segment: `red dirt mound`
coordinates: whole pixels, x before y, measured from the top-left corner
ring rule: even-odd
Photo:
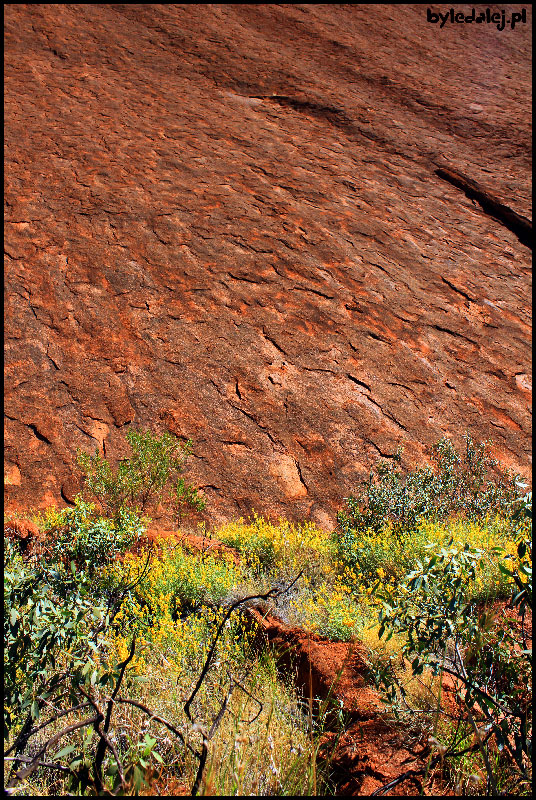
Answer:
[[[324,699],[330,695],[335,702],[339,701],[352,722],[338,743],[331,759],[331,770],[338,789],[336,794],[352,796],[366,796],[395,780],[395,786],[385,791],[386,795],[418,795],[422,787],[421,782],[426,765],[427,748],[417,741],[413,748],[409,743],[407,734],[384,720],[384,709],[376,692],[365,683],[367,671],[362,646],[357,643],[341,643],[327,641],[318,636],[284,624],[272,615],[261,604],[248,610],[259,627],[265,640],[275,649],[279,657],[279,664],[285,669],[291,669],[298,687],[305,697]],[[328,757],[336,734],[328,732],[321,749],[321,757]],[[330,725],[329,713],[325,724]]]

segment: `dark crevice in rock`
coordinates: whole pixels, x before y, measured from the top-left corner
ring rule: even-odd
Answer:
[[[335,295],[330,295],[323,292],[319,290],[308,287],[298,286],[294,286],[292,290],[296,290],[308,292],[318,295],[330,300],[334,299]]]
[[[36,437],[41,441],[50,445],[53,443],[43,434],[42,434],[34,424],[27,424],[27,428],[28,426],[33,432]]]
[[[268,335],[263,327],[262,331],[263,335],[267,341],[268,341],[283,355],[288,359],[288,355],[278,343],[272,337]]]
[[[72,501],[68,497],[64,492],[63,485],[60,490],[60,493],[63,500],[70,506],[74,506],[76,504]]]
[[[308,367],[310,366],[301,365],[301,369],[302,369],[309,372],[316,372],[329,373],[333,375],[334,375],[338,374],[333,369],[317,367]]]
[[[444,332],[452,336],[463,339],[473,345],[477,346],[476,342],[463,334],[441,326],[437,324],[432,324],[431,327],[439,331]]]
[[[477,201],[485,212],[499,221],[517,236],[520,242],[532,250],[532,222],[525,217],[517,213],[483,188],[480,184],[453,170],[441,167],[435,170],[436,174],[441,178],[464,191],[467,197]]]
[[[376,340],[380,341],[384,343],[390,344],[389,340],[371,331],[367,331],[367,335],[372,338]]]
[[[467,300],[471,302],[477,302],[477,298],[468,294],[468,293],[459,287],[454,284],[443,276],[441,276],[441,280],[445,283],[454,291],[462,296]]]
[[[364,440],[373,447],[378,453],[382,458],[390,459],[394,459],[396,455],[397,454],[387,453],[383,452],[379,446],[373,441],[369,439]]]
[[[405,389],[414,395],[415,395],[415,392],[411,387],[401,383],[388,381],[388,385],[394,386],[398,386]],[[422,381],[418,381],[416,380],[417,383],[424,384],[424,382]]]
[[[298,460],[294,459],[294,461],[298,474],[299,478],[307,493],[309,492],[308,486],[307,485],[303,477],[302,471]]]
[[[382,414],[396,424],[400,428],[405,431],[408,429],[394,417],[391,413],[384,410],[381,405],[372,398],[368,396],[368,401],[370,402],[380,410]]]
[[[369,392],[371,391],[371,387],[367,384],[365,382],[361,381],[350,374],[347,374],[347,377],[353,382],[359,386],[364,388]]]
[[[281,442],[277,441],[267,428],[261,425],[255,416],[236,405],[230,403],[231,407],[235,409],[240,412],[254,423],[270,440],[274,444],[278,447],[282,447]]]
[[[254,99],[262,99],[267,100],[282,107],[287,107],[310,116],[321,119],[326,120],[336,127],[342,130],[350,133],[354,133],[356,129],[352,121],[345,113],[342,109],[295,98],[285,95],[249,95]]]
[[[249,283],[256,284],[258,285],[263,283],[263,281],[259,281],[246,275],[237,275],[232,273],[228,271],[228,275],[233,279],[239,281],[243,281]]]
[[[55,369],[60,371],[60,367],[58,365],[51,356],[47,353],[47,356],[50,361]]]

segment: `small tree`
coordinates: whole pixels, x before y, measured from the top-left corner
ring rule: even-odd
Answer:
[[[439,744],[440,756],[435,757],[436,762],[445,758],[458,762],[469,752],[480,751],[488,782],[487,794],[498,795],[498,781],[524,790],[519,793],[530,793],[532,721],[531,656],[524,624],[525,608],[532,606],[532,550],[526,543],[531,534],[525,525],[518,547],[517,558],[495,549],[492,555],[499,559],[501,571],[512,577],[512,605],[519,611],[520,619],[517,623],[489,607],[479,608],[470,598],[468,589],[489,555],[478,549],[448,545],[439,549],[431,545],[429,562],[421,563],[396,586],[381,589],[379,581],[375,588],[382,605],[378,615],[379,637],[396,635],[403,638],[402,655],[414,678],[426,671],[440,677],[441,687],[446,674],[454,681],[456,704],[443,709],[440,686],[435,700],[436,716],[431,743]],[[394,655],[374,669],[377,686],[383,690],[395,713],[421,714],[430,709],[431,701],[428,697],[424,708],[410,708],[402,680],[398,679]],[[455,734],[446,746],[437,741],[439,715],[454,722]],[[467,740],[474,742],[467,748]]]
[[[185,463],[192,450],[192,441],[183,443],[166,431],[160,436],[155,436],[150,431],[144,432],[131,430],[125,435],[132,450],[131,457],[122,459],[114,471],[107,459],[101,456],[97,450],[94,455],[78,451],[78,462],[85,475],[84,493],[97,500],[105,513],[115,520],[125,507],[135,509],[142,514],[148,511],[155,512],[160,504],[171,505],[178,517],[185,506],[200,511],[205,507],[206,501],[194,486],[186,483],[182,475]]]

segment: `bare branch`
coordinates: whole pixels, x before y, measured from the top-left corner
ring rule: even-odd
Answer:
[[[207,673],[218,641],[225,624],[235,609],[247,602],[254,600],[266,600],[271,597],[277,597],[287,592],[297,581],[303,573],[303,569],[292,582],[282,590],[270,589],[267,593],[248,596],[237,601],[228,608],[218,628],[201,672],[200,676],[190,697],[184,706],[184,710],[190,722],[194,722],[190,713],[190,707],[195,697],[198,692]]]
[[[208,744],[206,736],[203,731],[202,736],[202,750],[198,757],[199,757],[199,765],[197,773],[196,778],[192,787],[191,794],[193,796],[197,795],[202,778],[204,769],[206,762],[208,754]]]
[[[56,769],[64,772],[71,773],[73,772],[70,768],[63,765],[51,762],[39,761],[36,766],[43,766],[43,767]],[[13,757],[9,757],[5,758],[5,761],[19,761],[27,763],[33,761],[33,758],[29,757],[21,756],[17,756]]]
[[[35,735],[40,730],[64,716],[87,707],[92,704],[88,703],[83,703],[66,710],[59,712],[42,724],[30,730],[28,737]],[[15,742],[12,746],[5,751],[4,756],[5,760],[17,760],[15,759],[7,759],[8,754],[12,752],[15,748],[17,743]],[[24,760],[21,756],[20,761]]]
[[[98,714],[95,716],[69,726],[60,731],[45,743],[31,761],[28,766],[16,772],[14,777],[8,782],[8,788],[15,787],[17,780],[22,780],[29,776],[37,768],[38,764],[45,752],[64,736],[80,728],[103,721],[102,715]]]
[[[100,730],[100,724],[104,719],[104,715],[95,701],[80,685],[78,690],[87,698],[89,702],[97,711],[98,717],[94,725],[94,729],[100,738],[95,757],[94,771],[96,787],[98,792],[102,791],[104,787],[102,776],[102,764],[107,746],[110,749],[116,761],[121,782],[122,787],[125,783],[123,766],[115,747],[107,735],[107,731]],[[107,714],[108,723],[111,715],[110,704],[114,702],[109,700],[109,714]],[[131,648],[131,653],[133,656],[133,648]],[[123,666],[127,666],[128,660]]]
[[[393,780],[377,789],[371,793],[371,796],[377,796],[382,795],[403,781],[408,778],[413,778],[418,785],[421,792],[422,792],[422,785],[420,781],[418,781],[417,776],[422,774],[425,770],[408,770]]]
[[[148,707],[137,701],[117,696],[114,702],[128,704],[138,708],[148,715],[150,717],[150,721],[155,720],[166,727],[179,738],[182,742],[196,758],[199,755],[185,739],[181,732],[169,722],[163,718],[153,713]]]
[[[234,684],[259,705],[259,709],[256,715],[249,720],[245,721],[244,720],[245,724],[249,725],[253,723],[260,715],[264,707],[263,703],[257,698],[247,690],[246,690],[244,686],[234,679],[233,680]]]

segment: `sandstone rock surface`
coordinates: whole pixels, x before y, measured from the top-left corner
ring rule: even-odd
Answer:
[[[525,24],[499,31],[495,25],[430,25],[423,5],[227,4],[11,4],[5,9],[5,243],[6,275],[5,484],[8,509],[69,502],[78,488],[75,451],[99,448],[114,460],[124,454],[128,426],[170,432],[195,440],[188,478],[204,488],[212,521],[255,510],[330,524],[343,499],[378,456],[390,457],[401,444],[407,464],[422,460],[428,446],[447,433],[459,444],[465,429],[478,439],[492,438],[503,461],[527,474],[530,460],[530,251],[514,233],[435,171],[448,167],[478,183],[517,214],[530,219],[530,67],[531,7]]]

